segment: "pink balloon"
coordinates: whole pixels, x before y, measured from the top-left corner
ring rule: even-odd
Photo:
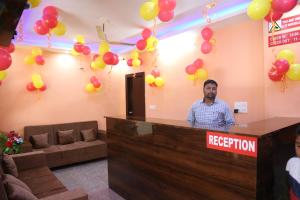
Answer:
[[[147,45],[147,44],[146,40],[142,39],[138,41],[136,45],[137,49],[141,50],[141,51],[145,49]]]
[[[114,54],[111,52],[107,52],[103,55],[103,59],[104,63],[109,64],[107,65],[112,65],[114,62]]]
[[[92,52],[91,51],[90,47],[87,46],[83,46],[82,48],[82,52],[84,55],[88,55]]]
[[[7,50],[3,49],[0,48],[0,71],[5,70],[10,67],[11,63],[12,63],[12,59],[11,56]]]
[[[276,62],[274,64],[278,73],[282,74],[286,73],[289,69],[289,64],[287,60],[283,59],[278,59],[280,60],[276,60]]]
[[[273,19],[273,21],[277,21],[278,20],[282,17],[283,13],[278,12],[274,11],[271,10],[268,15],[264,18],[266,21],[271,22]]]
[[[176,0],[159,0],[159,6],[160,10],[166,11],[170,11],[175,9],[176,5]]]
[[[297,0],[272,0],[272,6],[273,10],[280,13],[284,13],[289,11],[293,9],[297,4]]]
[[[43,16],[47,15],[51,15],[57,17],[58,16],[58,12],[56,7],[54,6],[48,6],[44,8],[43,11]]]
[[[131,67],[134,66],[132,64],[132,60],[134,59],[128,59],[127,61],[127,65]]]
[[[99,88],[101,85],[101,83],[97,80],[96,80],[93,82],[91,83],[93,84],[95,88]]]
[[[193,64],[197,69],[201,68],[203,65],[203,60],[199,58],[195,60]]]
[[[142,33],[142,37],[145,39],[149,38],[151,36],[152,32],[150,29],[146,28],[145,28]]]
[[[92,83],[96,80],[98,80],[96,76],[92,76],[90,79],[91,84]]]
[[[186,73],[190,75],[195,74],[197,70],[197,67],[195,65],[192,64],[188,65],[185,69]]]
[[[44,65],[45,62],[43,56],[41,55],[39,55],[35,57],[35,62],[39,65]]]
[[[45,35],[45,34],[49,33],[49,27],[41,20],[37,20],[34,25],[34,28],[35,32],[41,35]]]
[[[33,84],[34,83],[30,82],[26,85],[26,89],[29,91],[33,91],[36,90],[36,89]]]
[[[151,72],[151,76],[152,74],[155,78],[160,76],[160,72],[159,69],[153,69]]]
[[[211,28],[210,27],[206,27],[202,29],[201,34],[203,39],[208,41],[209,40],[210,40],[213,35],[213,32]]]
[[[48,88],[47,87],[45,84],[40,88],[39,89],[40,91],[44,91]]]
[[[272,68],[271,68],[268,73],[269,79],[273,81],[281,81],[283,77],[283,74],[279,73],[276,69]]]
[[[53,15],[44,15],[43,18],[44,25],[45,23],[48,27],[49,28],[51,29],[56,27],[58,23],[57,17]]]
[[[174,16],[174,12],[173,10],[169,11],[160,10],[162,11],[159,12],[158,18],[163,22],[167,22],[171,20]]]
[[[210,42],[206,41],[204,41],[201,46],[201,51],[203,54],[207,54],[211,52],[212,48],[212,44]]]
[[[73,47],[75,51],[79,53],[83,52],[84,46],[84,45],[78,42],[76,42]]]

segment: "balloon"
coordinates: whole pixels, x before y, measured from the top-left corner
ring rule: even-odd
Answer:
[[[104,41],[102,41],[99,47],[99,51],[100,55],[103,55],[110,50],[110,47],[108,43]]]
[[[127,62],[128,67],[129,66],[133,66],[132,63],[133,59],[128,59]]]
[[[134,50],[133,52],[132,50],[131,57],[131,58],[135,59],[139,58],[139,54],[138,51]]]
[[[155,79],[155,84],[157,87],[161,87],[164,86],[165,81],[164,80],[163,78],[159,77]]]
[[[201,68],[197,70],[195,74],[195,77],[200,79],[201,80],[206,80],[208,78],[208,74],[207,70],[206,70],[202,68]]]
[[[192,65],[188,65],[185,69],[186,73],[190,75],[193,74],[195,74],[196,70],[197,72],[197,67],[195,65],[191,64]]]
[[[32,82],[38,81],[41,80],[41,76],[38,74],[33,74],[31,77]]]
[[[283,49],[285,50],[282,50],[277,54],[276,59],[284,59],[288,61],[290,65],[294,63],[295,59],[295,57],[296,57],[294,52],[292,50],[288,49]]]
[[[211,43],[207,41],[204,41],[201,46],[201,51],[203,54],[207,54],[211,52],[212,48],[213,48]]]
[[[264,18],[265,20],[269,22],[276,21],[280,19],[282,17],[283,13],[278,12],[270,10],[269,14]]]
[[[44,91],[48,88],[47,87],[45,84],[40,88],[39,89],[40,91]]]
[[[83,52],[84,46],[82,43],[78,42],[76,42],[73,47],[75,51],[79,53]]]
[[[83,46],[82,49],[82,53],[85,55],[90,55],[91,51],[90,47],[86,46]]]
[[[146,40],[142,39],[138,41],[136,45],[137,49],[141,50],[141,51],[145,49],[147,45],[147,44]]]
[[[172,20],[174,16],[174,12],[173,10],[171,11],[167,11],[161,10],[158,15],[158,18],[163,22],[167,22],[171,20],[171,18]]]
[[[31,52],[33,56],[43,55],[42,54],[42,50],[38,47],[34,47]]]
[[[155,83],[154,81],[154,83],[150,83],[149,86],[152,87],[157,87]]]
[[[5,79],[7,75],[6,71],[0,71],[0,81],[4,80]]]
[[[147,75],[145,78],[145,82],[149,84],[156,82],[155,81],[155,77],[152,75]]]
[[[44,15],[43,17],[43,21],[45,25],[46,25],[51,29],[56,27],[58,23],[57,18],[56,16],[52,15]]]
[[[287,77],[291,80],[298,81],[300,81],[300,64],[292,64],[290,67],[289,71],[286,73]]]
[[[39,5],[41,2],[41,0],[28,0],[28,2],[31,6],[31,8],[35,8],[35,7],[39,6]]]
[[[202,67],[203,65],[203,60],[199,58],[195,60],[193,64],[197,69]]]
[[[92,60],[95,61],[99,56],[99,54],[95,54],[95,56],[94,54]]]
[[[35,62],[39,65],[44,65],[45,62],[43,56],[41,55],[39,55],[35,57]]]
[[[42,80],[37,80],[33,81],[33,83],[34,87],[38,89],[42,88],[44,84]]]
[[[175,10],[176,4],[176,0],[159,0],[159,6],[160,10],[169,11],[173,10],[174,8]]]
[[[2,85],[2,81],[0,81],[0,87]]]
[[[142,37],[145,39],[149,38],[152,34],[152,31],[150,29],[146,28],[145,28],[142,33]]]
[[[4,49],[5,50],[9,52],[7,53],[13,53],[15,49],[15,45],[12,43],[10,43],[9,46],[5,47],[6,46],[0,46],[0,48]]]
[[[33,91],[37,89],[35,88],[32,82],[31,82],[26,85],[26,89],[29,91]]]
[[[156,48],[158,44],[158,39],[153,36],[152,36],[148,38],[147,41],[147,45],[146,50],[152,52],[150,51],[154,51]]]
[[[85,88],[86,91],[90,93],[95,91],[94,85],[92,83],[88,83]]]
[[[74,41],[79,43],[84,44],[85,43],[85,39],[83,35],[76,35]]]
[[[202,37],[203,39],[208,41],[209,40],[210,40],[213,35],[213,32],[211,28],[207,26],[208,27],[203,28],[201,32]]]
[[[92,83],[95,88],[100,88],[101,87],[101,83],[97,80],[96,80],[93,82]]]
[[[0,69],[1,71],[6,69],[9,68],[12,62],[12,60],[11,56],[8,51],[5,50],[0,48]]]
[[[256,20],[260,20],[267,16],[271,8],[271,4],[270,0],[253,0],[249,5],[247,9],[247,13],[250,18]]]
[[[44,35],[48,33],[49,33],[49,27],[41,20],[37,20],[34,25],[34,29],[37,34]]]
[[[115,65],[117,65],[119,62],[119,58],[117,54],[114,54],[113,56],[114,60],[112,64]]]
[[[78,53],[73,47],[71,50],[71,55],[76,56],[80,55],[80,53]]]
[[[151,71],[151,75],[152,75],[156,78],[160,76],[160,71],[158,69],[154,69]]]
[[[139,67],[141,64],[141,60],[137,58],[136,58],[132,60],[132,66],[135,67]]]
[[[92,83],[96,80],[98,80],[96,76],[92,76],[90,79],[91,84]]]
[[[58,36],[60,36],[64,35],[66,31],[66,27],[65,26],[62,22],[58,22],[57,26],[51,30],[51,32]]]
[[[56,7],[54,6],[48,6],[44,8],[43,11],[43,16],[47,15],[51,15],[57,17],[58,16],[58,12]]]
[[[190,80],[196,80],[196,76],[194,74],[192,75],[187,75],[187,79]]]
[[[101,56],[100,56],[94,61],[96,68],[100,69],[104,69],[106,65],[106,64],[103,60]]]
[[[271,68],[268,73],[269,79],[273,81],[281,81],[283,77],[283,74],[279,73],[275,68]]]
[[[140,8],[140,15],[143,19],[148,20],[146,21],[153,20],[158,14],[159,10],[157,4],[156,4],[153,2],[145,2],[145,4],[144,2]]]
[[[114,54],[111,52],[107,52],[103,55],[103,59],[104,63],[108,64],[109,65],[113,64],[114,60]]]
[[[289,64],[287,60],[283,59],[278,59],[280,60],[275,60],[277,61],[273,64],[276,66],[276,69],[279,74],[283,74],[287,72],[289,69]]]
[[[33,65],[35,62],[35,57],[31,55],[29,55],[25,57],[24,62],[29,65]]]
[[[272,0],[272,6],[273,10],[277,12],[284,13],[289,11],[293,9],[297,4],[297,0]]]

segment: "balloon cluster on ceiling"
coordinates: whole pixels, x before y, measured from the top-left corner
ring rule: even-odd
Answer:
[[[82,54],[87,56],[90,55],[91,51],[90,47],[86,45],[85,44],[85,40],[84,36],[80,35],[76,35],[74,40],[75,42],[73,46],[73,49],[70,51],[73,53],[71,54],[76,56],[81,54],[82,52]]]
[[[214,42],[214,40],[212,38],[213,34],[213,30],[209,27],[207,26],[203,28],[201,32],[202,37],[204,40],[201,46],[201,51],[203,54],[207,54],[211,52],[213,48]]]
[[[164,86],[165,82],[163,78],[161,77],[160,76],[160,71],[156,68],[151,71],[151,74],[147,75],[145,78],[145,82],[151,87],[157,87],[159,88]]]
[[[31,52],[31,55],[27,55],[24,60],[25,63],[29,65],[37,64],[38,65],[44,65],[45,61],[44,59],[42,50],[38,47],[34,47]]]
[[[26,89],[30,92],[36,91],[40,91],[42,92],[46,90],[47,88],[46,84],[44,84],[44,80],[43,82],[41,75],[36,73],[32,75],[31,80],[33,80],[26,85]]]
[[[150,21],[148,20],[153,20],[157,17],[163,22],[167,22],[173,19],[174,15],[174,10],[176,6],[176,0],[151,0],[146,2],[145,2],[141,5],[140,10],[140,16],[145,20]]]
[[[193,63],[189,65],[185,68],[185,72],[187,73],[187,78],[190,80],[206,80],[208,78],[208,74],[207,70],[203,68],[204,63],[202,59],[198,58]]]
[[[13,43],[10,43],[10,45],[8,47],[0,46],[0,85],[1,85],[3,80],[7,77],[7,73],[8,72],[4,71],[10,67],[12,63],[12,59],[10,54],[14,52],[15,51],[15,47]]]
[[[92,76],[90,79],[90,83],[86,84],[85,90],[89,93],[97,92],[101,90],[102,85],[100,81],[96,76]]]

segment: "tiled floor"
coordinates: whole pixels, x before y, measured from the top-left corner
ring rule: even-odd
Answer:
[[[74,165],[62,168],[56,169],[53,171],[56,176],[68,189],[72,189],[80,187],[84,189],[89,195],[89,200],[125,200],[117,194],[108,187],[107,161],[108,160],[101,160],[99,161],[94,161],[81,164]]]

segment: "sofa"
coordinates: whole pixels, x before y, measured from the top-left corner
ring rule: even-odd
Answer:
[[[107,150],[106,141],[102,140],[102,135],[98,129],[98,125],[97,121],[87,121],[83,122],[78,122],[58,124],[43,125],[33,126],[28,126],[24,127],[24,136],[25,144],[30,144],[32,147],[32,151],[43,151],[45,154],[47,163],[49,168],[59,167],[61,166],[102,158],[106,158],[107,154]],[[71,136],[72,136],[73,141],[66,143],[61,143],[61,133],[70,132],[72,132]],[[43,137],[47,137],[47,145],[36,145],[33,139],[41,136]],[[95,137],[94,140],[87,140],[83,136],[83,131],[91,131],[95,133]],[[69,138],[70,140],[70,133]]]
[[[81,189],[68,190],[55,176],[50,170],[47,165],[46,160],[45,153],[41,151],[18,154],[12,156],[13,160],[16,165],[18,173],[17,177],[10,175],[8,171],[5,175],[5,162],[1,162],[3,161],[2,155],[0,155],[0,200],[17,199],[31,199],[54,200],[87,200],[89,195]],[[10,180],[13,178],[14,181],[9,181],[8,176],[12,177]],[[25,187],[29,187],[29,191]],[[25,186],[21,185],[25,183]]]

